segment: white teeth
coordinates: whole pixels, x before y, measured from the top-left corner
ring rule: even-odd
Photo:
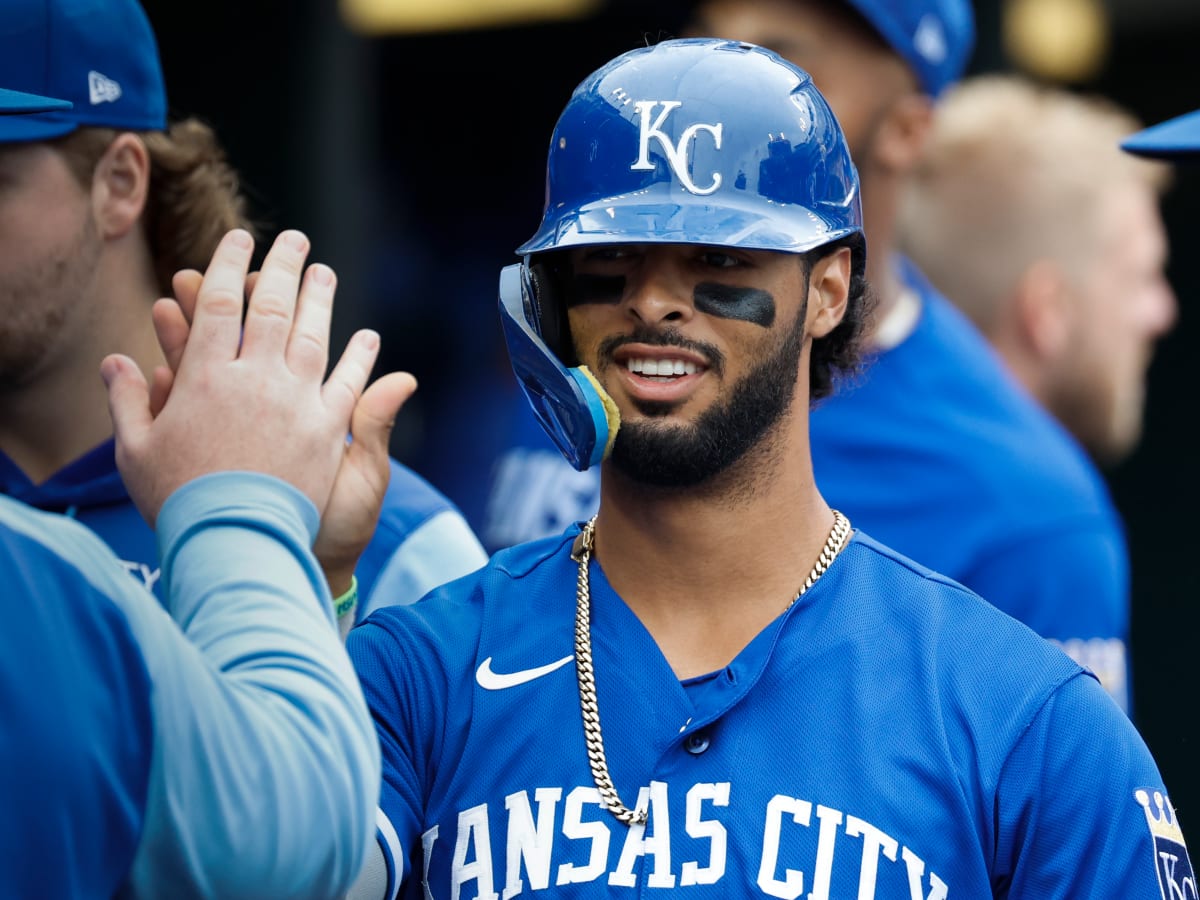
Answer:
[[[696,370],[695,364],[689,361],[664,359],[659,360],[640,358],[629,360],[627,364],[629,371],[646,376],[678,376],[694,374]]]

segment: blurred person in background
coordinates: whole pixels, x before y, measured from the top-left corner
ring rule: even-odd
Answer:
[[[864,367],[815,408],[810,421],[814,472],[824,495],[870,534],[922,564],[956,580],[1068,650],[1076,660],[1092,668],[1121,708],[1130,711],[1128,653],[1130,589],[1128,551],[1122,524],[1104,482],[1080,447],[1015,379],[978,329],[933,286],[897,243],[900,202],[934,127],[942,94],[964,76],[974,47],[974,11],[966,0],[705,0],[696,5],[687,33],[745,40],[769,46],[810,73],[842,124],[861,178],[870,280],[880,300]]]
[[[1164,164],[1141,160],[1121,151],[1119,143],[1142,126],[1133,115],[1105,98],[1048,87],[1018,75],[981,75],[956,86],[943,101],[927,151],[906,192],[900,218],[901,245],[940,290],[967,314],[993,344],[1023,386],[1066,427],[1102,467],[1123,461],[1137,446],[1142,433],[1146,376],[1156,343],[1172,329],[1177,318],[1177,302],[1164,274],[1169,247],[1159,206],[1171,172]]]
[[[67,513],[98,532],[142,583],[160,594],[160,565],[153,535],[130,500],[114,462],[112,433],[103,388],[93,376],[101,358],[112,352],[125,353],[149,371],[162,360],[148,311],[156,298],[173,293],[173,280],[182,269],[180,288],[193,291],[221,236],[234,226],[253,230],[236,176],[211,128],[193,117],[168,124],[166,94],[155,35],[138,0],[13,0],[5,5],[0,40],[0,84],[73,101],[73,109],[0,119],[0,313],[6,325],[0,335],[0,492],[44,509]],[[320,536],[316,547],[337,596],[343,632],[379,604],[414,601],[433,586],[478,567],[487,557],[458,509],[418,474],[393,460],[376,537],[354,570],[348,568],[343,548]]]

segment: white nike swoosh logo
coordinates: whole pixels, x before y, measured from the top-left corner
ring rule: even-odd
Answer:
[[[508,673],[496,673],[491,669],[492,657],[485,659],[479,667],[476,673],[477,683],[486,690],[501,690],[527,683],[552,672],[571,662],[575,657],[571,654],[551,663],[539,667]]]

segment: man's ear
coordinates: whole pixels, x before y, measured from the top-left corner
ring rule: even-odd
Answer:
[[[910,172],[919,162],[932,127],[935,113],[933,99],[917,90],[901,94],[890,107],[879,128],[875,145],[874,157],[877,163],[896,173]]]
[[[137,225],[145,209],[149,188],[151,167],[148,150],[139,136],[125,131],[113,140],[97,163],[93,172],[92,187],[93,210],[101,236],[107,240],[122,237]]]
[[[812,338],[822,338],[836,328],[844,316],[848,305],[852,266],[852,254],[850,248],[842,247],[814,263],[809,277],[808,309],[806,331]]]
[[[1024,352],[1044,362],[1056,358],[1070,339],[1074,314],[1072,307],[1071,288],[1065,274],[1057,263],[1044,258],[1029,266],[1018,281],[1013,302],[1013,332],[1026,348]]]

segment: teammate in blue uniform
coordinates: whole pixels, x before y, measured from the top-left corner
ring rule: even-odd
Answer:
[[[690,897],[1039,898],[1188,896],[1196,885],[1177,819],[1154,761],[1134,727],[1092,675],[1052,644],[966,589],[878,543],[825,503],[812,474],[807,411],[854,362],[869,313],[858,177],[836,118],[806,73],[754,44],[674,39],[623,54],[584,80],[568,101],[550,141],[544,221],[500,279],[501,317],[515,373],[546,432],[576,469],[601,468],[598,515],[560,535],[498,551],[484,569],[437,589],[415,605],[378,610],[347,639],[381,738],[384,770],[379,846],[351,897],[635,896],[673,888]]]
[[[212,131],[195,118],[168,123],[165,89],[155,37],[139,1],[16,0],[6,4],[0,38],[0,84],[74,100],[73,110],[0,121],[0,172],[17,187],[0,195],[0,314],[6,323],[0,353],[0,492],[44,509],[67,513],[99,533],[138,579],[163,598],[155,538],[130,501],[114,463],[111,430],[102,389],[93,373],[105,353],[120,351],[132,356],[147,370],[162,361],[148,313],[155,298],[173,293],[172,279],[179,269],[203,269],[221,235],[234,226],[248,227],[244,198]],[[380,603],[411,602],[435,585],[479,566],[487,557],[456,505],[408,467],[393,459],[376,537],[357,568],[358,618]],[[338,551],[320,540],[317,550],[323,561]],[[349,586],[349,572],[336,592]]]
[[[1129,641],[1130,572],[1124,528],[1103,480],[1066,430],[1014,379],[982,334],[897,251],[897,206],[929,136],[940,95],[963,75],[974,45],[974,19],[969,0],[703,0],[695,10],[690,32],[751,41],[773,48],[810,73],[840,119],[862,178],[865,227],[871,251],[867,274],[880,301],[863,372],[814,410],[811,421],[812,463],[823,494],[877,539],[961,583],[1062,646],[1095,671],[1123,709],[1130,710]]]
[[[979,331],[895,249],[895,217],[899,191],[919,157],[938,95],[963,74],[975,41],[973,14],[968,0],[702,0],[692,12],[686,33],[748,40],[774,49],[810,72],[840,119],[862,176],[865,224],[872,251],[868,274],[878,298],[878,321],[871,329],[865,367],[814,410],[811,421],[812,459],[823,494],[881,541],[967,586],[1060,645],[1096,672],[1119,705],[1131,712],[1129,661],[1130,575],[1125,529],[1101,475],[1065,429],[1020,386]],[[601,495],[595,471],[573,472],[529,425],[528,412],[516,412],[509,444],[496,461],[479,534],[488,550],[556,532],[594,513]]]
[[[241,314],[227,299],[240,296],[254,242],[239,231],[219,247],[198,302],[185,355],[172,382],[159,374],[154,418],[145,382],[128,356],[103,361],[124,472],[144,514],[156,522],[162,556],[164,605],[132,579],[100,537],[75,521],[0,496],[0,555],[9,624],[0,634],[0,797],[0,867],[5,897],[334,897],[345,891],[360,868],[371,840],[379,785],[379,750],[368,711],[336,628],[326,579],[310,549],[329,499],[344,490],[345,437],[353,422],[357,441],[386,457],[387,423],[412,389],[411,378],[393,375],[361,393],[378,349],[377,336],[357,334],[327,381],[324,358],[334,282],[328,269],[314,265],[300,282],[308,242],[288,232],[267,257],[251,302],[240,352]]]

